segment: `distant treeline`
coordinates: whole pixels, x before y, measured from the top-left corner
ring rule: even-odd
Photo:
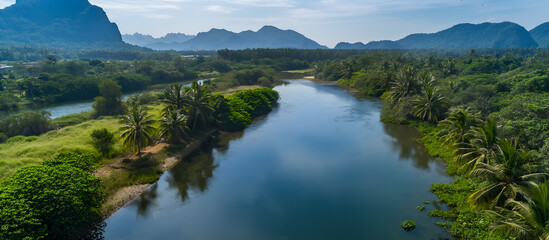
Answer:
[[[369,55],[376,54],[386,56],[396,55],[405,56],[426,56],[431,55],[441,57],[463,57],[469,55],[472,50],[445,50],[439,49],[395,50],[380,49],[352,50],[318,49],[314,50],[288,49],[247,49],[243,50],[218,50],[218,57],[225,60],[236,61],[247,61],[261,59],[283,59],[302,60],[312,62],[330,60],[345,59],[354,56]],[[549,50],[533,48],[515,48],[511,49],[475,49],[474,52],[481,55],[500,55],[509,54],[525,56],[532,56],[538,54],[547,54]]]
[[[0,61],[10,61],[33,62],[42,60],[49,55],[54,55],[60,59],[91,59],[114,60],[168,60],[180,55],[189,56],[216,56],[217,51],[154,51],[152,49],[125,44],[117,47],[115,46],[108,48],[95,48],[91,45],[84,49],[80,46],[56,47],[27,46],[25,45],[16,46],[12,45],[0,47]]]

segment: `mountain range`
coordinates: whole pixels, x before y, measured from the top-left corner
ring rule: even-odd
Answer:
[[[549,48],[549,22],[540,25],[530,31],[530,35],[536,40],[539,45],[539,47],[545,48]]]
[[[88,0],[17,0],[15,4],[0,10],[0,42],[4,43],[21,44],[52,45],[56,45],[80,43],[103,43],[107,44],[118,43],[123,43],[119,30],[116,24],[109,21],[108,17],[102,8],[90,4]]]
[[[111,22],[102,8],[91,4],[88,0],[16,0],[15,4],[0,10],[0,44],[5,45],[74,46],[80,48],[88,48],[93,47],[102,48],[107,46],[122,47],[135,47],[123,42],[158,50],[207,50],[261,48],[328,49],[316,42],[293,30],[282,30],[273,26],[265,26],[255,32],[250,30],[237,33],[222,29],[212,29],[207,32],[201,32],[195,36],[178,33],[171,33],[159,38],[137,33],[130,35],[121,35],[117,25]],[[542,24],[530,31],[515,23],[509,22],[499,23],[459,24],[447,29],[434,33],[413,34],[396,41],[375,41],[367,43],[339,43],[334,49],[461,49],[484,48],[529,48],[536,47],[549,48],[549,23]]]
[[[136,45],[150,47],[157,50],[211,50],[230,49],[263,48],[284,48],[307,49],[327,49],[327,47],[323,46],[299,33],[292,30],[282,30],[273,26],[264,26],[256,32],[250,30],[237,33],[222,29],[212,29],[207,32],[201,32],[187,41],[167,43],[160,44],[160,43]],[[138,36],[142,39],[152,40],[147,35],[135,34],[125,42],[131,43],[136,38],[133,36]],[[126,39],[128,35],[123,38]]]
[[[436,33],[426,34],[412,34],[400,40],[394,41],[374,41],[366,44],[360,43],[340,43],[336,45],[335,49],[451,49],[494,48],[520,48],[537,47],[539,42],[535,41],[543,39],[549,40],[549,24],[534,33],[540,33],[536,39],[523,27],[515,23],[507,22],[501,23],[463,24],[459,24],[445,30]]]
[[[127,43],[139,46],[146,47],[156,50],[170,50],[174,49],[173,45],[179,44],[189,40],[195,37],[194,35],[188,35],[181,33],[169,33],[164,36],[159,38],[155,38],[150,35],[145,35],[138,33],[132,34],[126,34],[122,35],[123,41]]]

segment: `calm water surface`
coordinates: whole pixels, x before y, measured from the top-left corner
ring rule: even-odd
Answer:
[[[80,113],[89,111],[93,110],[93,106],[94,100],[90,100],[86,101],[81,101],[51,105],[33,108],[31,109],[24,109],[20,111],[9,112],[3,115],[9,115],[30,110],[35,111],[47,111],[51,113],[51,119],[62,117],[67,115]],[[164,84],[157,87],[153,87],[153,88],[131,93],[125,94],[122,97],[123,100],[127,100],[130,97],[137,94],[148,92],[155,90],[166,88],[170,84]],[[187,81],[182,86],[190,86],[193,84]],[[205,80],[200,80],[197,82],[201,83]]]
[[[406,126],[390,125],[380,123],[380,103],[374,100],[357,97],[336,86],[291,79],[288,84],[274,88],[281,94],[280,104],[266,117],[257,121],[242,133],[222,134],[214,144],[186,159],[163,176],[155,186],[137,200],[108,219],[104,234],[106,240],[125,239],[163,239],[234,240],[263,239],[267,240],[320,239],[436,239],[448,237],[444,230],[432,224],[438,219],[428,218],[427,211],[439,206],[432,203],[421,213],[415,208],[425,200],[431,201],[437,197],[427,191],[432,182],[449,182],[450,178],[444,173],[444,165],[423,152],[412,139],[418,134]],[[418,228],[408,234],[399,227],[400,222],[407,219],[416,221]]]

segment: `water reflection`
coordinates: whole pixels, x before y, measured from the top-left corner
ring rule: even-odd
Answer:
[[[383,128],[386,134],[392,137],[391,142],[393,151],[399,153],[399,160],[404,161],[413,161],[413,166],[422,170],[430,170],[432,165],[439,174],[443,175],[447,175],[445,163],[439,159],[431,156],[426,152],[424,150],[422,145],[418,143],[415,139],[421,137],[420,133],[413,128],[405,125],[388,123],[383,125]]]
[[[414,166],[419,169],[425,170],[429,170],[429,161],[435,160],[425,152],[420,149],[422,147],[414,140],[420,136],[419,133],[412,128],[408,126],[395,124],[384,124],[383,128],[384,128],[385,133],[392,137],[391,141],[392,147],[394,151],[399,153],[399,159],[405,161],[410,160],[414,161]]]
[[[170,187],[177,189],[182,202],[188,200],[188,191],[191,190],[202,192],[206,191],[211,178],[213,177],[213,171],[219,166],[214,163],[214,159],[211,151],[204,151],[195,154],[178,164],[177,166],[170,170],[170,174],[166,181],[167,181]]]
[[[134,204],[137,208],[137,212],[139,216],[143,217],[147,217],[148,209],[153,206],[157,206],[156,201],[155,201],[158,196],[158,186],[159,185],[155,184],[150,189],[135,200]]]

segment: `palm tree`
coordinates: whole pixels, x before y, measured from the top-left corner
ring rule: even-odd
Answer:
[[[417,88],[416,70],[412,67],[408,67],[397,75],[397,77],[393,83],[393,87],[391,89],[390,95],[389,95],[395,106],[399,104],[405,98],[414,94]]]
[[[196,82],[194,82],[190,90],[185,93],[184,98],[185,98],[184,105],[188,110],[188,114],[191,118],[193,122],[192,129],[194,131],[196,127],[199,118],[204,122],[208,122],[211,118],[212,114],[214,110],[211,106],[209,102],[212,97],[208,88],[201,85]]]
[[[496,154],[497,150],[497,144],[499,139],[497,136],[498,127],[496,122],[493,118],[488,118],[483,126],[475,128],[473,134],[473,138],[470,143],[466,144],[462,147],[457,149],[454,161],[463,165],[459,170],[462,172],[468,172],[475,168],[476,165],[480,163],[485,163],[487,164],[494,163],[497,158]]]
[[[445,136],[443,136],[445,144],[450,142],[454,142],[459,147],[466,143],[472,134],[472,127],[476,126],[478,119],[474,115],[470,113],[468,109],[454,109],[450,114],[448,118],[440,122],[440,126],[448,131]]]
[[[161,138],[165,138],[169,143],[179,143],[185,139],[189,135],[187,133],[189,129],[186,125],[187,123],[187,116],[181,113],[177,110],[167,109],[162,118],[160,122],[160,130],[159,134]]]
[[[509,235],[517,237],[517,239],[534,240],[549,240],[549,182],[546,181],[540,184],[530,183],[529,189],[525,189],[528,195],[527,201],[523,202],[512,200],[508,201],[505,208],[497,208],[498,211],[487,211],[492,215],[498,218],[498,221],[491,225],[492,231],[498,230],[502,230],[508,233]]]
[[[165,90],[164,95],[164,99],[161,101],[167,104],[167,107],[163,111],[167,111],[168,108],[177,110],[181,110],[185,104],[184,93],[184,88],[182,85],[178,84],[175,84],[171,85]]]
[[[152,132],[154,131],[154,127],[151,125],[155,122],[151,118],[151,116],[147,114],[145,110],[137,105],[133,105],[130,109],[128,114],[120,118],[124,125],[120,129],[122,132],[121,137],[125,146],[132,148],[133,150],[137,150],[137,154],[141,157],[141,149],[149,144],[152,140]]]
[[[414,100],[414,108],[412,109],[414,112],[414,116],[426,121],[437,123],[440,116],[444,113],[445,107],[445,99],[440,93],[437,87],[425,86],[421,94]]]
[[[526,187],[529,181],[546,175],[543,173],[531,173],[532,166],[530,160],[531,160],[529,152],[521,151],[518,147],[518,139],[502,139],[497,146],[498,162],[492,164],[481,162],[478,163],[469,175],[479,177],[487,180],[488,184],[471,195],[468,200],[476,207],[485,207],[486,203],[490,207],[501,206],[509,199],[516,199],[519,194],[524,194],[520,187]]]

